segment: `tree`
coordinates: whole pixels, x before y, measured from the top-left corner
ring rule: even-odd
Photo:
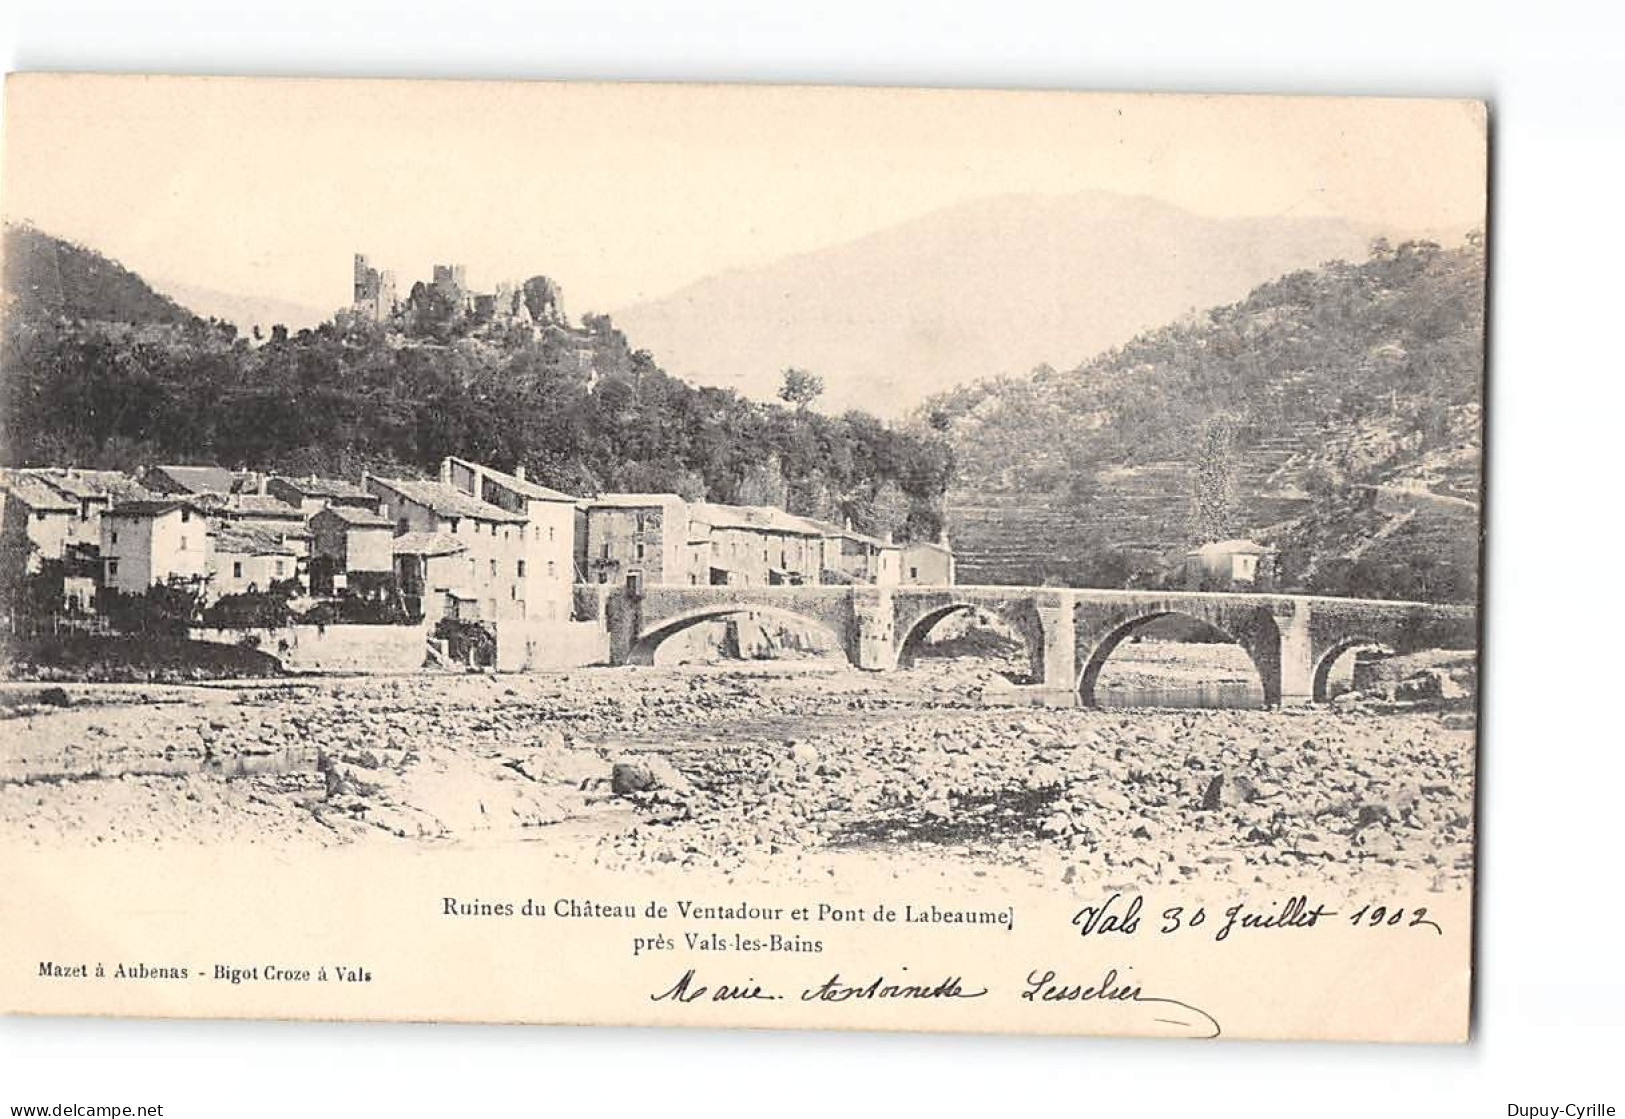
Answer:
[[[787,489],[778,454],[770,454],[765,462],[751,464],[746,467],[739,486],[737,498],[738,503],[748,505],[768,505],[784,508],[787,500]]]
[[[878,487],[871,502],[870,519],[870,531],[884,538],[895,536],[908,522],[910,504],[907,496],[896,482],[888,479]]]
[[[782,377],[782,383],[777,395],[782,400],[800,410],[804,410],[824,392],[824,382],[822,377],[815,373],[794,367],[785,368]]]

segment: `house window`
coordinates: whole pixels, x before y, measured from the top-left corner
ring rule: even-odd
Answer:
[[[608,580],[608,573],[604,571],[600,571],[598,574],[598,582],[601,584],[606,584]]]
[[[611,548],[610,542],[606,541],[601,545],[601,558],[606,560],[610,558]]]
[[[548,538],[549,542],[553,542],[555,539],[555,526],[548,526]]]
[[[182,523],[189,523],[191,510],[184,507],[181,510],[181,517]]]
[[[498,560],[494,557],[489,560],[490,571],[491,577],[496,577],[498,574]]]
[[[524,578],[526,574],[526,563],[524,559],[519,559],[517,562],[517,576],[520,578]]]
[[[460,525],[460,519],[452,519],[451,524],[451,532],[456,535],[459,531]]]
[[[397,520],[396,535],[405,535],[409,530],[409,522],[408,518],[402,517]]]
[[[118,535],[117,531],[112,531],[110,534],[110,540],[112,544],[116,545],[118,542]]]
[[[47,517],[47,512],[42,510],[35,512],[36,521],[44,521]]]
[[[911,566],[910,571],[910,579],[918,579],[918,568],[914,566]]]
[[[184,552],[188,550],[188,538],[183,534],[179,539],[179,550]]]
[[[281,578],[284,574],[284,561],[279,559],[274,562],[274,575]]]
[[[556,562],[550,559],[547,563],[547,575],[549,579],[556,578]]]
[[[639,541],[636,546],[636,559],[641,560],[645,558],[645,544]]]
[[[243,566],[241,561],[233,561],[233,578],[241,579],[243,575]]]
[[[109,579],[116,578],[118,571],[119,560],[115,558],[110,558],[107,562],[107,571]]]

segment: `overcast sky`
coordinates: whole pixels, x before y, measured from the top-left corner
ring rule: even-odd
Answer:
[[[1475,102],[891,91],[762,87],[39,76],[9,80],[3,178],[6,215],[91,246],[150,277],[333,309],[349,300],[351,253],[364,251],[408,286],[438,262],[464,262],[476,289],[544,272],[561,283],[572,316],[656,297],[710,274],[840,242],[952,204],[995,193],[1104,191],[1146,195],[1207,215],[1332,214],[1399,230],[1463,230],[1483,224],[1484,120]]]

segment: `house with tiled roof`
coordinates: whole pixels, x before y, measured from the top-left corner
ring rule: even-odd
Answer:
[[[112,504],[101,516],[100,558],[103,568],[102,586],[127,593],[145,593],[151,586],[174,579],[205,581],[209,574],[210,526],[203,511],[183,496],[127,500]]]
[[[154,496],[128,475],[116,471],[73,468],[31,468],[20,472],[36,479],[55,490],[76,506],[77,514],[68,525],[65,544],[71,550],[76,546],[93,550],[99,548],[101,514],[116,501]]]
[[[707,540],[710,582],[732,585],[799,584],[819,584],[822,567],[822,534],[810,523],[773,506],[739,506],[700,502],[689,505],[690,538]]]
[[[478,585],[479,560],[469,555],[469,541],[447,533],[435,531],[411,531],[393,538],[391,543],[395,576],[399,590],[409,606],[432,622],[444,618],[479,620],[482,616],[483,588]]]
[[[195,495],[208,493],[227,494],[234,492],[238,484],[238,476],[223,468],[216,466],[184,465],[160,465],[148,467],[141,475],[140,482],[146,488],[159,494]]]
[[[370,509],[346,504],[333,504],[318,508],[308,520],[311,537],[311,587],[324,593],[336,593],[369,581],[375,582],[394,570],[394,553],[392,548],[393,526],[388,518]]]
[[[205,599],[210,602],[227,595],[268,591],[273,584],[299,578],[300,570],[296,547],[279,530],[279,526],[237,521],[219,525],[212,533],[209,560],[209,580]]]
[[[634,571],[648,584],[709,584],[709,570],[704,561],[709,542],[702,540],[690,547],[688,503],[674,493],[619,493],[600,495],[580,501],[582,515],[575,561],[585,582],[621,585]]]
[[[937,541],[910,541],[902,546],[902,583],[910,585],[948,586],[956,582],[956,565],[955,556],[944,533]]]
[[[210,492],[199,495],[194,502],[218,522],[254,521],[283,522],[303,525],[306,515],[299,505],[289,503],[275,496],[251,492],[222,494]]]
[[[524,522],[519,530],[521,549],[514,562],[523,573],[516,603],[516,616],[535,620],[568,621],[572,615],[577,498],[528,479],[522,465],[511,474],[483,464],[449,456],[441,463],[441,482],[482,501],[521,516]]]
[[[466,545],[459,561],[467,566],[467,577],[456,581],[457,594],[472,596],[453,601],[448,592],[438,592],[432,584],[416,584],[422,592],[417,606],[431,622],[443,616],[496,620],[526,618],[527,553],[525,535],[529,523],[525,515],[482,500],[446,482],[368,476],[366,486],[380,501],[382,514],[392,523],[396,538],[425,533],[450,537]],[[410,573],[396,551],[396,572],[404,593]]]
[[[7,470],[0,473],[0,561],[10,566],[21,563],[29,573],[38,572],[43,562],[63,559],[71,528],[77,520],[79,505],[51,486],[23,471]]]
[[[297,507],[308,517],[325,507],[336,506],[352,507],[378,512],[379,499],[362,485],[338,479],[318,477],[314,475],[302,477],[275,475],[266,480],[265,493]]]
[[[857,531],[848,523],[844,525],[816,518],[800,518],[820,533],[822,545],[820,582],[829,584],[852,583],[891,586],[901,582],[902,548],[884,539]]]

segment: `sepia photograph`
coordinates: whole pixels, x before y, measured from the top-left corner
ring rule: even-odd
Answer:
[[[1470,99],[19,74],[6,87],[0,525],[0,993],[6,1012],[1451,1041],[1467,1038],[1472,984],[1484,477],[1488,108]]]

